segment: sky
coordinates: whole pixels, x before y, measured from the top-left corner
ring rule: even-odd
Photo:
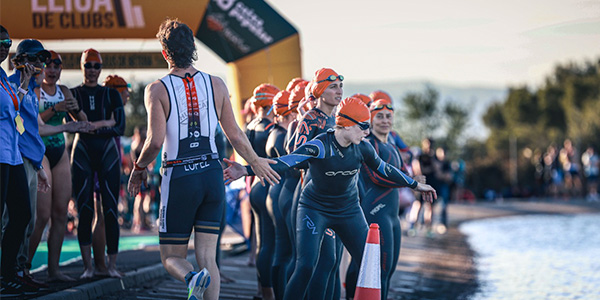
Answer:
[[[330,67],[343,74],[348,82],[371,82],[405,80],[419,80],[465,87],[470,86],[504,87],[524,84],[535,86],[542,84],[546,76],[551,74],[556,64],[600,59],[600,0],[505,0],[501,1],[479,0],[462,0],[458,1],[436,0],[425,1],[379,0],[307,0],[301,1],[272,0],[266,1],[295,26],[300,33],[302,52],[303,77],[308,78],[320,67]],[[111,41],[89,40],[87,41],[43,41],[46,48],[61,51],[80,51],[88,47],[94,47],[101,51],[114,50],[115,45],[124,50],[156,51],[161,48],[156,40]],[[202,70],[225,78],[226,65],[211,51],[198,41],[199,60],[195,65]],[[165,70],[130,73],[122,70],[103,70],[103,76],[118,72],[130,81],[146,83],[163,75]],[[73,84],[81,81],[81,71],[64,71],[63,84]]]

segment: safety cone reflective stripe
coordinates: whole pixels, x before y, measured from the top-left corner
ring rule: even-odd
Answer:
[[[375,222],[370,225],[361,264],[354,297],[355,300],[377,300],[381,298],[381,275],[380,250],[379,227]]]

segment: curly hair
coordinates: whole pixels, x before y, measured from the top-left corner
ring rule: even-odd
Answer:
[[[193,31],[185,24],[176,19],[166,19],[160,26],[156,36],[166,54],[168,62],[172,65],[179,68],[185,68],[190,66],[197,58],[196,47],[195,47]]]

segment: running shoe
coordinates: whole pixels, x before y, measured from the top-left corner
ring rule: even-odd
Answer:
[[[2,278],[0,282],[0,296],[2,297],[15,297],[24,295],[21,289],[22,284],[19,282],[15,280],[10,280],[3,278]]]
[[[204,268],[198,273],[193,276],[189,283],[188,288],[188,300],[203,300],[203,295],[206,289],[209,285],[211,280],[211,276],[206,268]]]

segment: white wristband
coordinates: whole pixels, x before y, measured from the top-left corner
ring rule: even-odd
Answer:
[[[24,90],[23,88],[19,86],[18,88],[18,92],[23,93],[21,94],[26,95],[28,92],[28,90]]]

